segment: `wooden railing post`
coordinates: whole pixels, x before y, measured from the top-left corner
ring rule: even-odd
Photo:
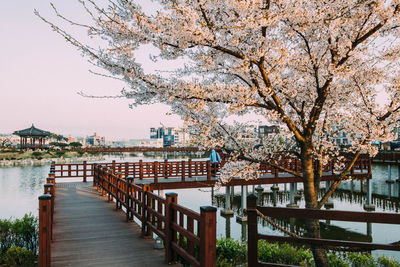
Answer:
[[[51,194],[52,194],[53,197],[55,197],[55,178],[53,177],[48,177],[46,178],[46,182],[47,184],[51,184],[53,185],[53,189]]]
[[[168,161],[166,158],[164,161],[164,166],[163,170],[164,174],[164,178],[167,178],[168,176]]]
[[[139,179],[143,179],[143,161],[141,160],[139,160]]]
[[[116,170],[116,161],[114,160],[112,160],[112,169],[114,173]]]
[[[192,166],[192,159],[189,159],[188,162],[188,177],[191,178],[192,176],[192,170],[191,172]]]
[[[50,252],[51,246],[51,213],[51,195],[45,195],[39,196],[39,250],[38,267],[46,267],[50,266],[51,262],[50,263],[51,257],[51,250]]]
[[[86,174],[87,170],[87,161],[83,161],[83,182],[85,182],[86,184],[87,180],[87,172]]]
[[[211,180],[211,162],[209,160],[206,162],[207,166],[206,164],[207,176],[207,180]]]
[[[182,174],[181,178],[182,178],[181,182],[185,182],[185,161],[181,161],[181,170]]]
[[[146,184],[143,186],[142,201],[142,226],[141,235],[144,239],[145,238],[148,236],[149,230],[147,226],[148,215],[147,206],[149,201],[148,200],[147,191],[150,191],[150,185]]]
[[[200,243],[199,252],[200,266],[212,267],[216,266],[216,214],[217,208],[210,206],[201,206],[200,209]]]
[[[125,197],[126,205],[126,221],[133,220],[133,214],[131,210],[133,206],[132,204],[132,200],[130,195],[132,190],[132,185],[134,178],[130,176],[131,177],[127,177],[127,182],[126,199]]]
[[[97,186],[96,185],[97,176],[99,172],[99,167],[97,167],[101,165],[93,164],[93,187]]]
[[[119,173],[116,173],[114,177],[115,177],[115,192],[116,206],[116,210],[121,209],[122,207],[121,201],[122,197],[120,193],[121,193],[120,187],[122,174],[118,172]]]
[[[277,179],[279,178],[279,169],[278,168],[274,168],[274,178]]]
[[[156,162],[153,162],[153,171],[154,179],[154,183],[158,183],[158,165],[159,167],[158,161],[154,161]]]
[[[247,206],[246,213],[247,211],[248,237],[248,266],[251,267],[258,266],[258,241],[257,218],[257,211],[256,213],[257,205],[257,198],[258,197],[253,194],[252,194],[247,197]]]
[[[177,221],[177,216],[176,212],[173,212],[171,205],[173,203],[177,204],[177,202],[178,194],[174,193],[167,193],[166,196],[166,200],[167,202],[165,210],[166,221],[165,226],[165,261],[167,264],[173,262],[177,260],[176,253],[173,251],[172,246],[172,241],[176,241],[177,237],[176,236],[176,232],[172,229],[172,224]]]
[[[129,176],[129,162],[125,162],[125,177],[128,178]]]
[[[46,195],[50,195],[51,197],[51,203],[50,208],[51,206],[50,212],[51,222],[53,222],[54,204],[54,185],[50,183],[48,183],[44,185],[44,194]],[[50,238],[52,241],[52,230],[50,234]]]

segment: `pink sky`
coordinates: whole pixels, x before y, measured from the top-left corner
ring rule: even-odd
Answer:
[[[45,17],[60,24],[53,14],[48,0],[35,1],[23,0],[3,1],[0,11],[0,30],[2,38],[0,45],[1,58],[0,63],[0,133],[10,133],[14,131],[30,127],[33,122],[38,128],[65,135],[83,136],[92,134],[96,132],[111,138],[149,138],[149,127],[160,126],[160,122],[167,126],[177,126],[182,123],[178,117],[164,115],[170,109],[163,105],[142,106],[132,109],[128,108],[129,100],[123,99],[91,99],[80,96],[76,93],[80,91],[95,95],[117,95],[126,84],[110,79],[99,77],[88,72],[93,66],[88,63],[73,46],[68,44],[47,25],[32,13],[35,8]],[[76,1],[67,1],[57,0],[52,2],[64,13],[70,18],[85,19],[84,15]],[[78,37],[84,38],[83,34],[77,33]],[[66,26],[74,34],[75,30]]]

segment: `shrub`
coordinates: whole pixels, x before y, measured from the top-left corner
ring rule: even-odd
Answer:
[[[387,258],[383,256],[379,256],[377,260],[378,266],[387,267],[400,267],[400,263],[397,261],[391,258]]]
[[[35,152],[32,152],[32,156],[35,157],[41,157],[42,156],[42,152],[37,151],[33,151]]]
[[[352,266],[357,267],[372,267],[376,266],[374,258],[370,255],[363,253],[349,253],[348,255],[348,259],[352,264]]]
[[[269,243],[263,240],[259,241],[259,259],[265,262],[285,264],[298,265],[311,265],[313,257],[311,251],[307,249],[300,247],[295,247],[290,245],[286,243],[281,244],[275,243]]]
[[[32,251],[36,254],[38,247],[38,219],[31,214],[25,214],[23,218],[15,220],[12,226],[12,230],[15,234],[14,235],[14,245],[25,248]]]
[[[56,151],[55,153],[57,157],[59,157],[63,156],[66,152],[67,151],[62,150],[60,151]]]
[[[234,266],[240,263],[242,263],[246,261],[247,248],[245,244],[239,241],[233,239],[227,238],[222,238],[217,240],[216,247],[217,262],[219,262],[218,266]]]
[[[1,252],[4,253],[8,250],[7,249],[11,247],[13,243],[12,232],[12,223],[10,220],[4,219],[2,220],[0,220],[0,244]]]
[[[13,221],[5,219],[0,221],[0,247],[3,254],[12,246],[17,246],[25,248],[31,251],[35,254],[37,254],[38,248],[38,219],[31,214],[27,214],[21,219],[17,219]]]
[[[11,246],[7,251],[4,256],[4,263],[9,266],[16,267],[20,266],[29,267],[33,266],[32,267],[36,265],[35,260],[36,262],[36,257],[34,253],[31,251],[27,250],[27,249],[16,246]]]

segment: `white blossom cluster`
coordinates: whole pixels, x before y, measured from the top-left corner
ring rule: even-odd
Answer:
[[[259,177],[261,173],[260,168],[260,164],[248,162],[246,161],[231,161],[226,164],[220,169],[220,173],[219,180],[222,184],[226,184],[227,183],[233,179],[237,179],[250,180],[259,178]]]

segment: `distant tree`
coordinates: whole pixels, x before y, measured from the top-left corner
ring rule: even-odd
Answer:
[[[57,142],[50,142],[49,144],[52,146],[58,147],[63,149],[69,145],[67,143]]]
[[[54,139],[58,141],[68,141],[68,138],[63,136],[64,135],[54,134],[56,133],[51,133],[50,138]]]
[[[56,11],[57,15],[69,23],[86,29],[89,36],[101,40],[102,48],[93,48],[81,42],[41,16],[41,18],[73,45],[94,64],[109,71],[111,75],[126,82],[130,88],[122,91],[122,95],[132,100],[134,105],[162,102],[171,106],[173,112],[180,115],[199,135],[196,144],[209,148],[218,146],[235,157],[222,169],[221,181],[225,182],[234,177],[257,178],[260,163],[268,164],[303,180],[306,208],[320,209],[348,173],[361,153],[376,154],[377,150],[370,141],[394,139],[392,128],[399,115],[400,79],[399,71],[400,49],[400,0],[361,0],[323,1],[254,0],[244,1],[232,0],[156,1],[161,7],[155,15],[146,14],[134,1],[111,0],[105,9],[91,0],[81,2],[94,23],[87,25],[67,19]],[[345,132],[351,144],[346,150],[354,155],[345,166],[322,198],[318,198],[319,187],[324,165],[336,158],[341,147],[333,141],[338,132]],[[184,67],[167,72],[147,73],[135,53],[145,45],[151,45],[160,51],[150,59],[161,64],[162,60],[174,65],[176,59],[185,59]],[[254,153],[254,147],[260,143],[256,135],[248,126],[255,124],[252,116],[250,120],[242,115],[256,115],[262,120],[283,126],[279,134],[263,139],[261,147]],[[296,172],[281,165],[276,153],[284,149],[279,140],[293,141],[290,150],[285,143],[285,156],[301,159],[302,172]],[[312,246],[316,266],[328,266],[326,251],[322,247]],[[316,238],[320,237],[319,221],[307,220],[306,235]],[[241,122],[229,123],[231,115],[242,117]],[[383,103],[378,97],[380,92],[386,93],[387,102]]]
[[[4,137],[0,137],[0,147],[3,148],[11,146],[12,142],[11,143],[11,138],[6,136],[2,136]]]
[[[82,144],[79,142],[73,142],[69,143],[69,146],[72,148],[77,148],[82,147]]]

